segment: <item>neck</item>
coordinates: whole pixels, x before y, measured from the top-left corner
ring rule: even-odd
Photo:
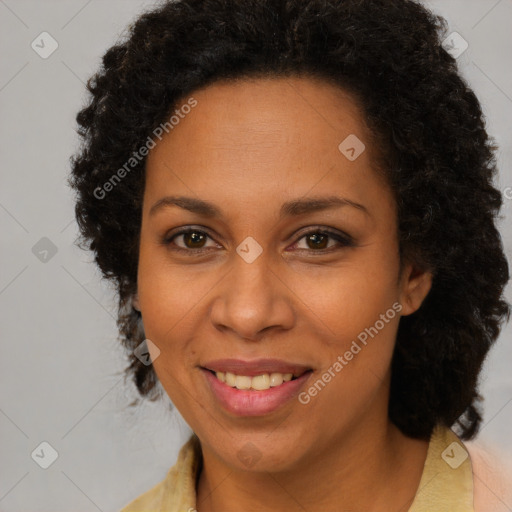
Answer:
[[[304,460],[298,461],[293,470],[282,472],[258,472],[244,471],[226,465],[213,454],[203,447],[203,466],[197,485],[197,512],[233,512],[241,510],[268,512],[278,510],[317,512],[327,510],[347,511],[362,510],[369,512],[388,510],[407,511],[414,499],[421,477],[429,442],[407,438],[387,418],[379,424],[375,422],[362,422],[338,438],[324,450],[313,449]]]

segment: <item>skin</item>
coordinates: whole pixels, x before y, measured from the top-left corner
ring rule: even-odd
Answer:
[[[400,273],[396,205],[392,192],[375,168],[376,154],[356,100],[341,89],[317,79],[296,77],[219,82],[194,92],[197,105],[150,151],[147,161],[138,271],[138,292],[133,303],[142,313],[146,335],[160,350],[158,357],[153,349],[154,368],[169,397],[201,441],[204,463],[197,487],[197,511],[347,511],[408,510],[418,487],[429,443],[404,436],[388,419],[390,365],[400,316],[416,312],[431,288],[432,275],[407,262]],[[378,320],[396,302],[403,308],[307,405],[293,399],[272,414],[242,418],[225,411],[214,400],[199,367],[210,360],[231,357],[246,359],[273,357],[313,367],[306,388],[316,381],[350,346],[359,334]],[[360,204],[368,211],[348,205],[279,219],[280,206],[287,200],[335,195]],[[161,198],[174,195],[198,198],[214,203],[224,215],[211,218],[172,205],[150,210]],[[303,235],[320,231],[318,227],[350,235],[355,245],[346,247],[332,238],[320,240],[320,248]],[[337,147],[349,134],[355,134],[367,147],[355,161],[349,161]],[[247,236],[254,238],[264,251],[249,265],[235,250]],[[260,459],[250,468],[237,456],[249,441],[256,447]],[[210,236],[197,241],[181,236],[168,240],[180,228],[194,226]]]

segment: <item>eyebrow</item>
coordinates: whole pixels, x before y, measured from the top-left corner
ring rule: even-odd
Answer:
[[[298,216],[328,209],[336,208],[344,206],[350,206],[361,211],[367,215],[370,215],[366,207],[361,204],[348,199],[336,196],[321,197],[302,198],[284,202],[280,209],[280,218],[291,216]],[[182,196],[167,196],[158,200],[151,208],[149,212],[150,217],[158,211],[165,207],[176,206],[191,212],[205,217],[212,218],[216,217],[223,218],[223,212],[219,207],[210,202],[200,199]]]

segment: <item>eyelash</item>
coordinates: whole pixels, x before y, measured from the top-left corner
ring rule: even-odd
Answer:
[[[292,245],[296,245],[302,239],[314,234],[318,234],[332,238],[340,244],[338,247],[331,247],[327,249],[322,249],[318,250],[312,249],[296,249],[299,251],[305,251],[322,255],[328,254],[332,252],[343,248],[354,247],[355,245],[353,238],[348,235],[335,232],[328,229],[324,229],[320,227],[316,227],[304,233],[303,233],[297,241]],[[210,250],[211,248],[188,249],[180,247],[173,243],[173,240],[179,236],[191,233],[196,233],[204,235],[213,240],[208,233],[202,230],[194,228],[186,228],[163,238],[161,243],[167,247],[171,247],[173,251],[187,253],[190,255],[200,255]]]

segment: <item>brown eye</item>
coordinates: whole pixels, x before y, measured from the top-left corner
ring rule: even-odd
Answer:
[[[329,237],[329,236],[324,234],[318,233],[314,233],[306,236],[306,242],[311,249],[326,249]]]
[[[323,252],[331,252],[331,249],[334,250],[346,247],[351,247],[355,246],[355,242],[350,236],[335,232],[317,229],[317,230],[306,233],[296,242],[295,247],[296,250],[322,253]],[[303,240],[305,241],[305,247],[300,247],[299,243]]]
[[[197,231],[190,231],[183,234],[182,235],[185,246],[192,249],[198,248],[202,248],[206,238],[205,234]]]
[[[210,237],[206,232],[196,229],[185,229],[164,238],[162,241],[164,245],[169,246],[174,250],[189,252],[200,251],[209,247],[205,245]]]

